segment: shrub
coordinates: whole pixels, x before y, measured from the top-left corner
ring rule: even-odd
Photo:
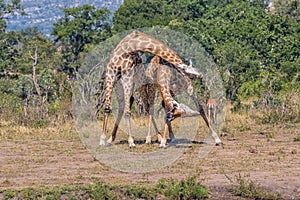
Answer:
[[[265,200],[274,200],[281,199],[281,195],[278,193],[274,194],[267,191],[260,187],[260,186],[256,184],[252,181],[251,180],[247,180],[239,174],[236,178],[238,185],[237,187],[232,189],[232,191],[235,195],[240,196],[246,198],[256,199]]]
[[[157,185],[157,188],[162,191],[163,195],[164,195],[168,198],[173,199],[181,199],[185,200],[190,199],[204,199],[208,198],[209,193],[207,187],[204,186],[197,182],[195,177],[190,177],[185,180],[180,180],[180,181],[172,179],[161,179]]]

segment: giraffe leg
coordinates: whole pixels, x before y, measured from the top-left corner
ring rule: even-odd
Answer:
[[[100,140],[99,145],[103,146],[106,145],[106,134],[105,134],[106,132],[107,124],[109,113],[105,113],[104,116],[103,128],[103,132],[101,136],[100,135]]]
[[[150,108],[150,110],[149,118],[148,129],[148,133],[146,138],[146,142],[147,144],[151,143],[151,123],[153,124],[156,134],[156,135],[158,139],[158,141],[161,141],[162,135],[159,131],[157,127],[156,121],[155,120],[153,116],[154,116],[154,109],[153,109],[152,113]]]
[[[164,132],[163,136],[161,140],[160,147],[164,147],[166,146],[167,136],[167,132],[169,132],[169,135],[172,140],[174,137],[171,126],[171,121],[178,117],[180,117],[183,112],[182,111],[179,105],[173,98],[172,94],[170,90],[171,72],[169,68],[159,64],[158,68],[158,72],[157,79],[158,85],[163,101],[163,102],[165,109],[165,125]]]
[[[102,130],[102,135],[100,136],[100,140],[99,145],[103,146],[106,145],[106,140],[107,124],[109,115],[112,109],[111,104],[111,96],[113,85],[113,80],[115,80],[115,78],[113,75],[112,77],[106,76],[105,83],[106,83],[105,94],[105,98],[104,115],[104,120]]]
[[[209,124],[211,124],[211,119],[212,115],[211,117],[211,111],[209,107],[207,110],[208,114],[207,112],[208,116],[207,115],[208,119]]]
[[[168,135],[171,140],[172,140],[175,138],[172,130],[171,123],[174,119],[180,116],[182,112],[178,109],[178,105],[176,101],[174,100],[173,99],[171,94],[170,91],[165,90],[160,86],[159,86],[163,99],[163,103],[165,107],[165,126],[163,135],[160,142],[160,146],[161,148],[165,148],[166,147],[167,137]],[[170,106],[166,106],[166,104],[168,105]]]
[[[149,115],[148,128],[148,133],[146,138],[146,142],[144,143],[148,144],[151,144],[152,143],[151,138],[151,125],[153,117],[154,116]]]
[[[131,129],[130,114],[131,116],[130,107],[130,98],[132,95],[133,91],[133,87],[134,83],[133,82],[133,78],[134,70],[132,69],[127,72],[126,76],[124,76],[122,77],[122,81],[124,92],[125,111],[125,121],[127,122],[128,134],[128,141],[130,149],[135,147],[134,141],[132,135]]]
[[[149,116],[148,121],[148,130],[146,138],[146,144],[151,144],[151,127],[152,117],[149,110],[150,110],[149,97],[150,99],[151,94],[150,94],[148,89],[149,85],[147,84],[143,84],[143,85],[139,87],[140,95],[142,97],[142,101],[146,112]],[[138,80],[142,82],[144,80]],[[140,72],[143,73],[145,72]]]
[[[174,140],[175,138],[172,128],[171,121],[167,121],[166,123],[168,127],[169,137],[169,138],[172,142],[173,138]],[[168,113],[169,111],[168,107],[165,107],[164,105],[165,113]]]
[[[161,134],[158,129],[157,126],[156,122],[154,118],[154,108],[155,100],[156,88],[156,84],[151,83],[149,84],[148,85],[148,89],[147,93],[149,105],[149,127],[148,134],[147,138],[151,140],[151,131],[150,126],[151,128],[151,121],[153,125],[159,141],[161,138]]]
[[[214,106],[213,113],[213,124],[217,124],[216,115],[217,110],[216,106]]]
[[[167,121],[165,124],[163,138],[162,136],[161,141],[159,147],[162,148],[166,148],[167,144],[167,140],[166,137],[168,130],[168,126]]]
[[[124,112],[125,103],[124,102],[124,93],[123,88],[120,82],[117,82],[116,87],[115,85],[115,89],[117,96],[117,100],[119,104],[118,115],[118,116],[115,123],[113,131],[111,136],[107,141],[108,144],[110,144],[115,140],[117,131],[121,120]]]
[[[193,100],[197,107],[200,114],[204,120],[206,124],[209,129],[211,134],[215,141],[216,145],[221,145],[222,143],[222,142],[218,135],[210,125],[209,121],[202,106],[197,98],[195,94],[192,95]]]

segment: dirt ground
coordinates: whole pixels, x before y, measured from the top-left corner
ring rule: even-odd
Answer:
[[[199,142],[169,166],[155,172],[141,173],[127,173],[114,170],[103,165],[86,150],[76,134],[66,137],[57,136],[50,130],[44,130],[49,136],[34,137],[34,129],[27,130],[29,137],[9,136],[1,125],[2,133],[0,143],[0,188],[21,188],[31,186],[41,186],[71,184],[85,184],[92,183],[95,177],[109,183],[136,183],[141,182],[154,183],[161,178],[184,178],[197,175],[204,185],[209,187],[211,194],[211,199],[243,199],[232,194],[229,190],[237,184],[236,179],[239,175],[257,184],[271,192],[279,192],[284,199],[300,199],[300,142],[293,139],[300,134],[300,123],[287,126],[261,126],[244,130],[240,125],[233,126],[222,138],[224,146],[215,146],[209,154],[203,158],[199,158],[198,150],[208,144]],[[198,136],[194,141],[201,141],[202,137]]]

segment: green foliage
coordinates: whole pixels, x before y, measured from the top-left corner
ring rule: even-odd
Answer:
[[[70,74],[74,73],[80,65],[80,64],[76,62],[80,59],[80,53],[84,52],[87,45],[93,44],[97,44],[111,36],[111,23],[109,20],[110,13],[108,9],[101,9],[97,10],[94,6],[88,5],[84,5],[80,7],[71,8],[67,8],[64,10],[65,16],[55,23],[52,34],[55,38],[55,42],[60,46],[62,53],[64,61],[62,70]]]
[[[43,127],[48,125],[52,116],[61,119],[60,116],[67,116],[66,113],[70,111],[71,107],[66,98],[64,103],[60,102],[69,85],[66,81],[67,77],[60,71],[61,61],[61,56],[57,51],[52,41],[50,41],[41,35],[35,27],[17,32],[8,32],[5,37],[13,38],[10,42],[3,45],[6,49],[11,49],[10,54],[7,52],[1,55],[3,60],[7,56],[11,58],[1,62],[0,60],[0,79],[1,83],[0,92],[4,94],[1,97],[2,104],[1,109],[1,118],[20,124],[37,127]],[[38,92],[36,87],[34,84],[34,80],[36,80],[40,93]],[[35,65],[35,78],[33,78],[33,68]],[[63,108],[65,109],[61,111],[57,110]],[[70,100],[70,95],[67,96]],[[67,106],[60,106],[62,105],[69,105]]]
[[[5,198],[3,199],[8,199],[17,197],[21,199],[156,199],[161,196],[164,199],[204,199],[208,198],[208,191],[206,187],[202,185],[195,181],[195,178],[188,178],[185,180],[177,181],[173,179],[168,180],[164,179],[159,180],[157,185],[151,186],[147,184],[131,185],[116,185],[103,183],[103,181],[95,180],[93,184],[89,185],[64,186],[58,187],[48,187],[26,188],[20,190],[14,189],[8,189],[0,190],[0,194]]]
[[[125,0],[118,10],[114,13],[113,22],[114,26],[113,28],[114,32],[121,32],[127,30],[135,29],[145,27],[162,26],[166,26],[171,23],[186,21],[195,19],[200,18],[209,10],[217,6],[222,6],[224,3],[224,1],[216,0],[179,0],[175,1],[165,0]]]
[[[19,118],[22,112],[22,106],[23,102],[22,101],[19,97],[14,94],[13,88],[16,82],[16,80],[8,79],[1,79],[0,77],[0,91],[1,95],[0,102],[0,113],[1,119],[9,121],[12,120],[16,122]]]
[[[13,74],[17,72],[16,68],[17,68],[16,58],[20,56],[20,55],[16,46],[17,46],[18,42],[17,34],[14,32],[10,32],[12,33],[0,33],[0,78],[2,77],[6,77],[10,78],[11,77],[15,77],[16,75],[17,74]]]
[[[154,188],[149,186],[149,187],[134,185],[130,186],[127,186],[125,192],[124,191],[126,198],[131,199],[156,199],[157,197],[157,192]]]
[[[273,8],[269,8],[270,12],[273,13],[277,14],[281,16],[284,16],[300,21],[300,4],[299,0],[273,0],[272,2]]]
[[[242,110],[248,112],[251,108],[238,103],[241,100],[257,96],[259,104],[257,108],[261,113],[259,120],[264,123],[276,122],[299,122],[299,105],[293,96],[292,101],[284,97],[294,93],[299,95],[300,85],[300,42],[299,35],[300,25],[297,20],[298,2],[293,0],[285,0],[286,4],[275,1],[276,12],[266,12],[266,5],[263,0],[230,0],[226,1],[216,0],[180,0],[174,1],[126,0],[113,17],[114,25],[112,29],[109,10],[105,9],[98,10],[88,4],[81,7],[65,9],[65,16],[56,23],[53,30],[54,42],[47,39],[40,34],[36,27],[16,32],[5,32],[6,25],[3,17],[16,12],[22,12],[22,7],[19,0],[15,0],[10,3],[0,0],[0,74],[1,110],[0,115],[5,119],[12,118],[14,122],[25,124],[24,116],[27,116],[27,123],[45,126],[53,116],[70,116],[71,102],[71,90],[70,75],[74,75],[74,71],[85,66],[80,62],[87,52],[114,33],[137,28],[158,26],[182,32],[201,43],[215,62],[221,75],[226,91],[227,98],[236,103],[234,107],[237,111]],[[158,38],[166,42],[171,36],[174,42],[172,47],[176,52],[182,49],[182,56],[185,61],[190,60],[184,54],[194,50],[196,57],[201,56],[203,51],[200,47],[196,50],[187,44],[179,44],[180,38],[176,38],[175,33],[167,36]],[[34,56],[35,50],[37,53],[36,78],[41,91],[41,98],[38,96],[32,77]],[[41,103],[40,98],[44,101],[44,110],[47,114],[41,122],[33,122],[36,118],[40,119],[35,107]],[[202,81],[194,82],[195,89],[199,95],[211,93],[204,87]],[[110,42],[113,47],[119,39],[114,37]],[[206,67],[206,63],[198,63],[201,69]],[[276,99],[280,100],[281,104],[271,104]],[[101,58],[94,58],[89,61],[95,63]],[[283,112],[282,104],[286,105]],[[109,48],[96,46],[102,49]]]
[[[296,142],[299,142],[300,140],[300,135],[294,138],[295,143]]]
[[[26,188],[19,190],[8,189],[4,191],[0,191],[5,199],[9,199],[17,197],[20,199],[45,199],[54,200],[63,198],[66,199],[121,199],[111,191],[112,187],[108,185],[101,182],[96,182],[92,185],[74,186],[51,187]]]
[[[249,0],[211,1],[196,1],[192,0],[184,1],[151,1],[145,0],[141,1],[133,0],[127,0],[115,14],[113,19],[114,25],[114,31],[118,32],[148,26],[153,26],[158,25],[180,31],[198,40],[205,48],[215,61],[222,76],[226,90],[227,96],[232,102],[239,98],[247,98],[259,94],[264,87],[269,87],[263,84],[264,79],[276,78],[277,86],[276,91],[281,90],[283,85],[291,81],[299,73],[300,69],[299,50],[300,46],[299,33],[300,25],[293,20],[268,13],[266,11],[267,6],[263,0],[247,1]]]
[[[120,32],[133,29],[145,27],[150,27],[158,25],[167,25],[174,17],[175,10],[167,10],[165,5],[167,5],[165,1],[155,0],[144,0],[140,1],[134,0],[126,0],[115,13],[113,19],[114,26],[113,29],[116,32]]]
[[[238,185],[237,187],[232,189],[232,191],[235,195],[240,196],[246,198],[256,199],[265,200],[271,200],[282,199],[280,194],[278,193],[274,194],[267,191],[262,188],[258,185],[256,184],[252,181],[247,180],[239,174],[240,175],[236,177]]]
[[[162,179],[158,182],[157,187],[162,190],[164,195],[171,199],[204,199],[208,198],[209,193],[207,187],[204,186],[197,182],[195,177],[190,177],[185,180],[178,181],[173,179]]]

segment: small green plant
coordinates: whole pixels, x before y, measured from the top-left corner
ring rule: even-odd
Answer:
[[[240,196],[246,198],[256,199],[265,200],[276,200],[281,199],[281,195],[278,193],[273,194],[265,190],[258,185],[253,182],[254,181],[248,180],[247,180],[239,174],[236,178],[236,180],[238,184],[239,185],[231,190],[235,195]]]
[[[3,195],[3,196],[5,200],[12,199],[16,198],[17,196],[17,192],[12,190],[8,190],[4,192]]]
[[[157,185],[157,188],[163,192],[161,193],[167,197],[167,198],[172,199],[178,199],[182,200],[189,199],[204,199],[208,198],[209,194],[208,188],[204,186],[198,182],[197,182],[195,177],[190,177],[185,180],[180,180],[180,181],[172,179],[160,179]]]
[[[126,190],[125,191],[125,196],[129,199],[156,199],[156,192],[154,188],[150,186],[148,187],[146,186],[135,185],[131,186],[127,186]]]
[[[298,137],[297,135],[294,139],[295,142],[299,142],[300,140],[300,134]]]
[[[93,200],[104,199],[142,199],[149,200],[161,198],[164,199],[178,199],[182,200],[189,199],[203,199],[208,198],[208,189],[204,186],[197,182],[195,177],[191,177],[183,180],[165,179],[160,179],[156,185],[143,184],[143,183],[132,185],[117,185],[104,183],[101,180],[95,179],[93,184],[83,185],[71,185],[48,187],[32,187],[20,189],[8,189],[0,190],[0,197],[4,196],[4,199],[45,199],[49,200],[64,199],[89,199]]]

